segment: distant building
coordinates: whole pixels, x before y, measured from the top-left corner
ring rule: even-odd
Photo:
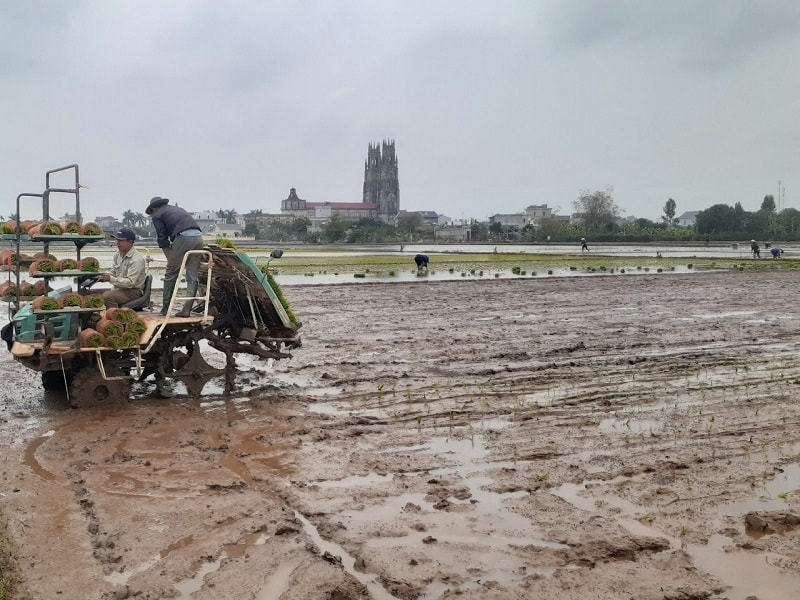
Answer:
[[[108,231],[113,232],[122,227],[122,223],[118,219],[117,217],[109,216],[96,216],[93,222],[100,226],[104,231]],[[64,221],[65,222],[70,221],[75,219],[71,218]]]
[[[202,232],[205,233],[209,232],[212,226],[219,220],[216,211],[201,211],[192,214],[193,217],[200,227]]]
[[[398,165],[394,141],[384,141],[381,146],[370,143],[368,147],[368,154],[365,164],[365,169],[362,202],[318,202],[308,201],[299,197],[294,187],[290,188],[289,196],[281,202],[281,217],[307,217],[315,228],[323,225],[335,214],[348,221],[357,221],[363,219],[378,220],[389,223],[394,223],[399,212],[399,194]]]
[[[208,229],[203,231],[204,236],[214,238],[238,238],[243,236],[243,230],[240,224],[213,223]]]
[[[399,193],[398,162],[395,151],[395,141],[383,141],[381,148],[376,144],[369,143],[368,154],[365,164],[365,168],[362,203],[371,204],[377,206],[377,219],[389,223],[394,222],[399,210]]]
[[[401,217],[407,215],[411,215],[416,214],[420,215],[421,219],[421,223],[435,226],[439,224],[439,215],[434,211],[409,211],[401,210],[396,216],[395,221]]]
[[[378,216],[378,208],[375,204],[359,202],[313,202],[304,200],[298,196],[295,187],[290,189],[289,195],[286,199],[281,201],[281,216],[302,217],[308,218],[314,228],[324,225],[335,213],[345,220],[355,222],[361,219],[371,219],[376,220]]]
[[[530,220],[530,217],[524,213],[514,213],[512,214],[496,214],[489,217],[489,221],[490,225],[499,224],[506,227],[511,226],[522,228],[529,224]]]
[[[521,229],[529,225],[533,227],[538,227],[543,220],[554,219],[553,210],[547,206],[547,204],[541,205],[529,205],[523,212],[510,214],[496,214],[489,217],[490,224],[499,223],[504,226],[514,226]]]
[[[689,227],[693,227],[696,222],[696,216],[701,211],[687,211],[682,214],[676,219],[678,226]]]
[[[471,227],[465,226],[445,226],[443,227],[437,227],[434,231],[434,238],[437,243],[464,242],[472,241],[472,232]]]

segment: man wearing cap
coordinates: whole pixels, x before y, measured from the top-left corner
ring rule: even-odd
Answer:
[[[111,272],[107,272],[99,274],[99,280],[112,283],[113,288],[102,293],[106,308],[116,308],[141,297],[144,289],[146,277],[145,259],[134,247],[136,234],[128,228],[123,228],[112,235],[116,240],[118,250],[113,259]]]
[[[185,210],[177,206],[169,205],[169,199],[154,196],[145,211],[150,216],[157,234],[157,242],[167,258],[161,314],[166,316],[168,307],[174,292],[183,259],[188,251],[203,249],[202,231],[192,216]],[[187,297],[197,296],[198,276],[201,256],[197,254],[189,257],[186,264]],[[189,317],[193,301],[187,300],[176,316]]]

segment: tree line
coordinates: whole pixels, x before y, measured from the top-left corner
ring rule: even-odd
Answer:
[[[550,219],[543,220],[536,226],[529,225],[520,227],[474,221],[469,225],[472,242],[573,243],[583,237],[596,242],[674,242],[681,243],[755,239],[767,241],[800,241],[800,210],[789,208],[778,211],[772,194],[765,196],[759,209],[753,212],[745,211],[739,202],[734,205],[716,204],[697,213],[694,226],[679,226],[676,218],[677,204],[671,197],[666,201],[660,219],[656,221],[644,218],[622,219],[622,211],[613,200],[613,187],[602,190],[582,192],[573,204],[578,219],[571,223]],[[305,217],[298,217],[290,222],[277,222],[261,227],[251,223],[245,227],[244,235],[265,241],[319,243],[388,243],[435,242],[437,227],[424,221],[419,213],[405,213],[393,225],[372,219],[362,219],[356,222],[347,221],[336,213],[319,230],[312,230],[311,221]],[[153,235],[149,216],[125,210],[121,223],[143,235]],[[218,218],[228,223],[235,223],[237,215],[235,210],[220,209],[216,213]]]

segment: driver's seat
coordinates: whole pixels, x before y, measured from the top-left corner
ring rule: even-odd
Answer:
[[[142,296],[123,305],[123,307],[131,309],[135,311],[140,311],[145,308],[149,307],[150,303],[151,289],[153,276],[149,273],[146,277]]]

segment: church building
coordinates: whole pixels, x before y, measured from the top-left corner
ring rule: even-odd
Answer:
[[[368,147],[368,154],[366,158],[362,202],[316,202],[303,199],[298,196],[296,189],[292,187],[287,198],[281,201],[281,216],[304,217],[308,218],[314,226],[322,225],[335,214],[348,221],[357,221],[361,219],[373,219],[393,224],[399,211],[398,161],[395,152],[395,144],[393,140],[383,142],[381,146],[370,143]]]

